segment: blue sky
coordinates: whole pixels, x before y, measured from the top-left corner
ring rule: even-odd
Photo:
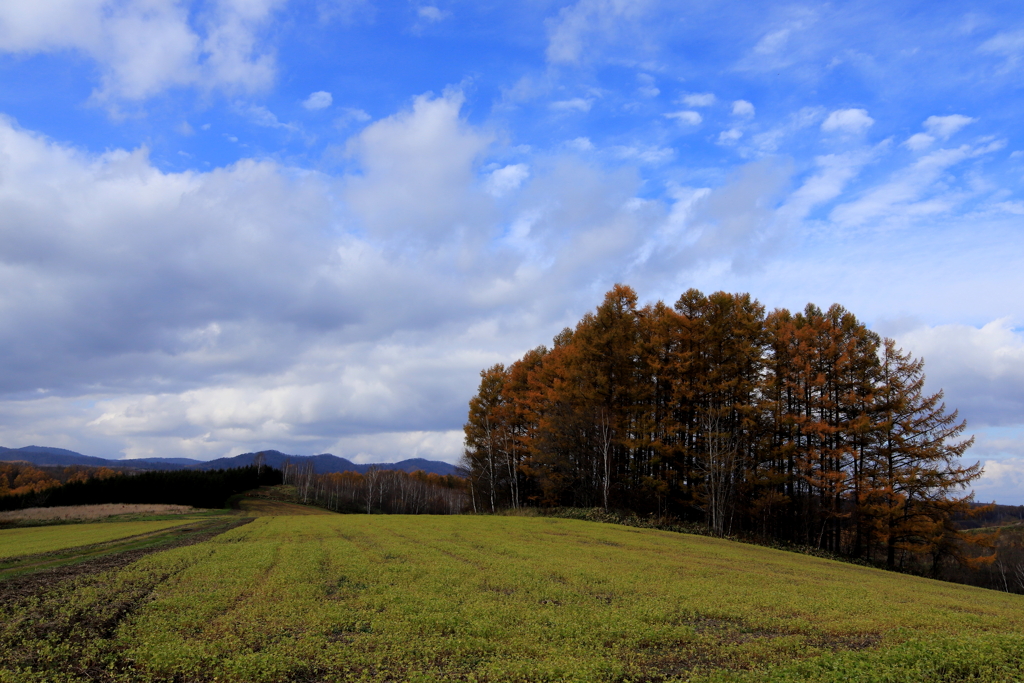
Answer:
[[[210,458],[264,447],[296,453],[332,452],[365,462],[420,457],[457,460],[466,406],[482,366],[512,360],[575,321],[616,281],[634,285],[643,300],[674,300],[689,287],[751,292],[769,308],[839,303],[925,360],[930,385],[962,412],[978,442],[968,456],[988,463],[978,497],[1024,504],[1024,264],[1021,229],[1024,219],[1024,20],[1016,3],[856,2],[838,4],[613,0],[502,3],[245,0],[51,0],[0,5],[0,293],[0,444],[60,446],[107,457],[180,456]]]

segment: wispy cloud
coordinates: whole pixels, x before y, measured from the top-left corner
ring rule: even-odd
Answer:
[[[702,116],[698,112],[690,110],[685,110],[683,111],[673,112],[664,114],[665,117],[686,125],[693,126],[699,125],[703,120]]]
[[[584,113],[590,111],[594,100],[576,97],[571,99],[551,102],[549,106],[553,111],[568,112],[572,111]]]
[[[950,115],[946,116],[931,116],[926,119],[924,123],[925,129],[932,135],[943,139],[947,139],[967,125],[974,122],[977,119],[961,115]]]
[[[643,32],[638,24],[655,5],[648,0],[579,0],[574,4],[563,8],[556,17],[549,20],[547,24],[549,39],[546,55],[549,62],[560,64],[581,62],[589,50],[628,37],[643,43]]]
[[[855,200],[841,204],[832,211],[829,218],[842,226],[856,226],[893,219],[914,220],[923,216],[947,212],[963,202],[970,195],[969,191],[948,188],[936,183],[947,170],[968,159],[982,156],[1001,149],[1004,145],[1000,140],[975,147],[965,145],[952,149],[940,149],[919,158],[911,164],[895,173],[889,180],[874,187]]]
[[[709,107],[715,104],[717,100],[713,93],[694,93],[686,95],[681,98],[681,102],[686,106],[691,107]]]

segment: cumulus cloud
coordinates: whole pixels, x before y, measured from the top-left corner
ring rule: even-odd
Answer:
[[[896,336],[901,345],[925,360],[929,386],[934,390],[941,388],[945,390],[948,403],[953,407],[958,408],[974,427],[1000,426],[1020,423],[1024,410],[1024,336],[1014,328],[1008,319],[998,319],[978,328],[965,325],[943,325],[919,328]]]
[[[441,98],[422,96],[415,99],[412,109],[373,123],[348,142],[348,152],[360,165],[362,174],[348,181],[344,196],[361,226],[377,237],[438,238],[466,228],[468,222],[487,223],[486,206],[481,195],[473,193],[476,166],[491,143],[492,137],[471,127],[459,118],[463,95],[453,90]]]
[[[982,461],[983,467],[983,475],[973,483],[972,488],[975,494],[975,500],[985,503],[994,502],[1005,505],[1024,505],[1024,458],[1007,458],[1003,459],[987,459]]]
[[[863,133],[875,123],[865,109],[844,109],[831,112],[821,126],[823,132],[838,132],[854,134]]]
[[[529,169],[527,165],[520,163],[499,168],[490,173],[485,182],[485,190],[494,197],[500,197],[519,188],[529,176]]]
[[[753,117],[755,114],[755,108],[753,104],[745,100],[735,100],[732,105],[732,113],[734,116],[747,117]]]
[[[184,86],[250,91],[265,88],[273,81],[276,69],[273,54],[259,43],[258,33],[285,0],[222,0],[214,3],[205,11],[192,14],[190,4],[172,0],[130,0],[126,2],[107,0],[55,0],[44,3],[0,3],[0,51],[22,55],[72,49],[86,55],[100,65],[102,86],[93,94],[100,101],[145,99],[171,87]]]
[[[349,139],[352,172],[338,178],[289,168],[272,161],[246,160],[208,172],[167,173],[153,166],[145,149],[91,155],[0,121],[0,241],[0,350],[7,362],[0,376],[0,443],[44,442],[102,455],[194,455],[202,458],[267,447],[305,453],[346,448],[387,460],[410,456],[369,448],[375,434],[391,435],[378,443],[455,458],[458,432],[480,368],[515,356],[549,337],[594,304],[592,294],[623,278],[631,254],[665,215],[659,203],[636,198],[641,183],[633,170],[601,171],[560,155],[484,171],[493,136],[463,119],[460,93],[418,97],[405,110],[373,123]]]
[[[308,110],[312,111],[325,109],[333,104],[333,98],[330,92],[323,91],[318,91],[310,94],[308,98],[301,104]]]

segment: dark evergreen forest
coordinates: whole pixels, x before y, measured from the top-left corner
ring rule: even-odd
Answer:
[[[223,508],[231,496],[254,488],[282,483],[282,471],[269,467],[248,466],[240,468],[206,471],[199,470],[151,471],[134,474],[116,474],[90,478],[36,491],[16,495],[0,496],[0,510],[10,510],[31,507],[47,507],[114,503],[133,504],[169,504],[188,505],[200,508]]]

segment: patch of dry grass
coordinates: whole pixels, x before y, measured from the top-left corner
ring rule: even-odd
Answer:
[[[239,508],[247,515],[258,517],[269,516],[289,516],[328,515],[335,514],[323,509],[291,502],[248,497],[243,497],[238,504]]]
[[[0,522],[80,520],[93,520],[122,515],[163,515],[191,513],[201,511],[189,506],[161,504],[100,504],[59,507],[38,507],[4,512],[0,512]]]

